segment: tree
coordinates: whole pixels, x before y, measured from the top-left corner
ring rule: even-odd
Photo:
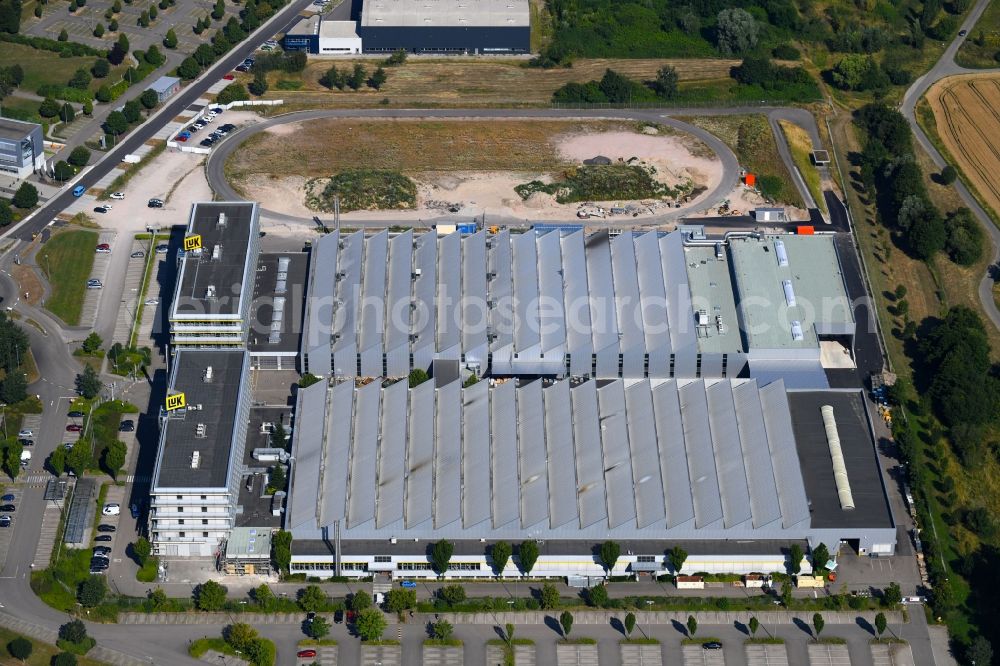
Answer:
[[[449,541],[442,539],[432,545],[430,553],[430,559],[433,569],[439,576],[443,576],[447,570],[451,558],[454,550],[454,545]]]
[[[275,563],[276,568],[287,573],[290,567],[292,535],[290,531],[279,531],[272,534],[272,557]]]
[[[166,57],[154,43],[147,50],[144,55],[144,58],[147,63],[155,67],[158,67],[166,61]]]
[[[817,612],[813,614],[812,623],[815,633],[817,641],[825,625],[825,622],[821,614]]]
[[[542,609],[548,610],[556,608],[560,602],[560,596],[556,587],[549,583],[544,583],[539,594],[539,601]]]
[[[387,75],[383,67],[379,66],[372,75],[368,82],[368,85],[376,90],[380,90],[387,80]]]
[[[77,375],[76,380],[76,388],[78,393],[86,399],[91,399],[97,396],[101,388],[101,380],[92,366],[86,365],[82,373]]]
[[[573,616],[571,612],[566,610],[560,614],[559,621],[564,638],[568,638],[571,632],[573,624]]]
[[[390,612],[399,613],[405,610],[412,608],[416,605],[416,590],[399,588],[393,588],[386,593],[385,598],[385,603],[386,609]]]
[[[814,571],[817,569],[825,569],[826,565],[830,558],[829,552],[825,544],[821,543],[812,550],[812,564]]]
[[[957,178],[957,171],[954,166],[949,164],[944,167],[940,173],[940,178],[943,184],[950,185],[954,183]]]
[[[103,344],[103,338],[95,331],[89,334],[82,343],[81,350],[86,354],[92,355],[98,352]],[[86,148],[81,146],[75,149],[71,154],[69,159],[70,163],[76,166],[83,166],[89,161],[90,153]],[[77,154],[79,150],[83,150],[85,154]]]
[[[148,28],[150,24],[150,16],[148,10],[143,10],[137,20],[137,25],[144,28]]]
[[[319,615],[312,619],[312,621],[307,624],[307,632],[310,637],[317,640],[321,640],[329,634],[330,630],[330,622],[324,617]]]
[[[251,590],[250,595],[254,602],[265,612],[271,612],[275,606],[276,597],[267,584],[263,584]]]
[[[60,476],[64,473],[66,464],[66,448],[59,446],[50,455],[48,459],[48,465],[52,471],[56,476]]]
[[[269,474],[268,489],[271,494],[278,491],[284,491],[286,488],[287,480],[284,465],[280,462],[269,469]]]
[[[5,200],[0,200],[0,227],[5,227],[10,225],[13,221],[14,215],[10,208],[9,203]]]
[[[77,666],[78,662],[77,658],[74,654],[67,652],[62,652],[52,657],[51,666]]]
[[[75,118],[75,111],[70,103],[66,102],[62,105],[59,114],[59,119],[66,123],[72,122]]]
[[[325,608],[329,602],[327,596],[318,585],[309,585],[303,588],[298,591],[297,600],[300,607],[307,612],[317,612]]]
[[[64,182],[69,180],[75,175],[76,171],[70,164],[60,159],[55,165],[54,170],[54,176],[57,181]]]
[[[946,221],[947,237],[945,248],[951,260],[963,266],[970,266],[978,262],[982,255],[984,243],[982,228],[969,209],[962,207],[950,213]]]
[[[673,66],[667,65],[658,70],[654,83],[654,87],[658,96],[668,99],[672,98],[677,95],[678,87],[678,74]]]
[[[285,449],[288,443],[287,433],[281,421],[274,423],[270,436],[271,444],[272,447],[281,449]]]
[[[201,73],[201,67],[195,59],[188,55],[177,68],[177,75],[185,80],[190,80],[195,78]]]
[[[695,635],[697,630],[698,624],[696,619],[693,615],[689,615],[686,624],[687,631],[689,638],[693,638]]]
[[[489,555],[492,562],[492,567],[493,571],[496,576],[501,576],[508,563],[512,553],[511,545],[505,541],[497,541],[489,550]]]
[[[29,640],[23,637],[18,637],[7,643],[7,649],[10,655],[14,658],[24,662],[30,657],[33,651],[33,643]]]
[[[104,123],[104,127],[107,132],[116,136],[125,133],[128,129],[129,123],[123,112],[115,110],[109,113]]]
[[[367,78],[367,72],[364,66],[359,63],[354,65],[353,70],[347,81],[347,85],[354,90],[359,90],[364,85]]]
[[[371,595],[367,592],[363,590],[358,590],[351,595],[349,603],[351,610],[360,611],[367,609],[372,608],[373,602]]]
[[[386,59],[385,64],[388,66],[394,66],[404,64],[408,55],[405,49],[400,48],[395,51]]]
[[[119,29],[119,23],[117,19],[113,18],[109,21],[108,27],[109,31],[113,32],[117,32]]]
[[[15,207],[22,209],[26,209],[34,207],[38,202],[38,190],[31,184],[24,181],[15,193],[12,202]]]
[[[599,549],[599,559],[607,575],[610,574],[613,570],[620,556],[620,544],[614,541],[609,540],[602,543]]]
[[[446,620],[442,619],[434,623],[431,628],[433,637],[440,641],[450,641],[452,638],[454,629],[451,623]]]
[[[83,474],[92,466],[93,462],[89,447],[85,446],[75,446],[66,454],[66,466],[78,476]]]
[[[520,570],[524,576],[529,576],[539,556],[539,550],[537,541],[533,540],[526,540],[519,545],[518,550],[518,558]]]
[[[319,80],[320,84],[329,89],[336,88],[342,90],[346,83],[346,74],[342,72],[334,65],[327,70]]]
[[[376,641],[380,640],[386,627],[387,623],[383,613],[376,609],[370,608],[358,612],[355,621],[355,629],[363,641]]]
[[[95,93],[95,97],[97,101],[103,103],[107,103],[112,100],[112,96],[111,91],[109,86],[105,85],[101,85]]]
[[[247,623],[233,623],[225,628],[223,632],[223,637],[227,643],[235,649],[241,651],[245,651],[250,644],[257,639],[258,634],[257,630]]]
[[[23,400],[27,397],[27,381],[23,372],[15,371],[6,375],[0,383],[0,401],[9,404],[17,403]]]
[[[897,582],[891,582],[888,587],[884,589],[882,597],[882,603],[887,607],[891,608],[902,602],[901,588]]]
[[[438,592],[438,596],[449,605],[453,606],[461,603],[466,600],[466,593],[463,587],[458,584],[443,586]]]
[[[248,89],[250,93],[256,96],[262,96],[268,91],[268,84],[264,70],[257,70],[252,81],[248,85]]]
[[[881,636],[885,631],[887,627],[887,618],[883,612],[878,612],[874,619],[874,626],[876,633],[878,639],[881,640]]]
[[[64,42],[68,41],[68,33],[64,27],[60,32],[57,38],[59,42]]]
[[[105,26],[101,23],[97,23],[93,31],[93,35],[97,38],[102,38],[105,32]]]
[[[515,626],[511,623],[506,623],[504,627],[504,638],[508,645],[508,648],[512,646],[514,640]]]
[[[116,439],[108,444],[104,451],[104,466],[113,478],[117,478],[118,473],[120,472],[126,461],[127,453],[127,448],[124,442]]]
[[[719,11],[717,18],[717,46],[724,55],[743,54],[753,49],[757,45],[759,34],[759,26],[751,14],[741,8],[729,8]]]
[[[785,608],[789,607],[792,600],[792,592],[793,590],[791,582],[787,580],[782,582],[781,593],[781,600],[782,604]]]
[[[132,545],[132,551],[140,565],[145,565],[152,552],[151,545],[147,538],[140,536]]]
[[[977,636],[972,642],[967,652],[967,657],[970,662],[977,666],[989,666],[993,661],[993,650],[990,641],[983,636]]]
[[[586,593],[586,602],[593,607],[603,607],[607,605],[608,601],[608,595],[606,587],[603,585],[596,585],[596,586],[589,588]]]
[[[110,72],[110,65],[106,59],[101,58],[95,61],[91,68],[91,73],[94,78],[106,78]]]
[[[789,552],[789,570],[791,574],[796,575],[801,572],[801,565],[804,555],[801,546],[797,543],[790,545]]]
[[[143,107],[148,110],[153,109],[159,102],[157,92],[151,89],[147,89],[140,95],[139,100]]]
[[[40,105],[38,111],[39,115],[44,118],[51,118],[56,116],[61,108],[58,102],[53,97],[46,97]]]
[[[20,473],[20,469],[21,456],[23,449],[22,445],[18,443],[10,444],[3,451],[3,469],[9,475],[11,479],[16,479]]]
[[[684,549],[679,546],[675,546],[667,553],[667,559],[674,574],[679,575],[688,556],[688,554]]]
[[[224,0],[217,0],[211,13],[212,18],[216,20],[221,20],[225,14],[225,7]]]
[[[86,627],[82,621],[78,619],[74,619],[60,626],[58,633],[59,639],[71,643],[80,644],[87,640],[87,636]]]
[[[756,616],[752,616],[749,621],[748,626],[752,636],[754,636],[758,630],[760,625],[759,621]]]
[[[227,591],[226,587],[214,581],[207,581],[195,587],[194,594],[194,599],[195,605],[199,610],[206,611],[218,611],[225,607]]]
[[[155,21],[158,16],[158,10],[156,5],[151,5],[148,11],[150,19]]]
[[[77,599],[82,606],[88,608],[92,608],[98,606],[105,598],[107,591],[107,586],[102,576],[96,575],[91,575],[80,583],[77,593]]]
[[[632,612],[628,612],[624,619],[623,625],[626,635],[626,637],[630,637],[635,628],[636,624],[636,615]]]

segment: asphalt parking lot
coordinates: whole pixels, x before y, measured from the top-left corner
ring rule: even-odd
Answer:
[[[86,289],[80,320],[80,325],[90,327],[94,324],[104,289],[91,289]],[[102,284],[106,284],[108,267],[111,259],[111,253],[96,253],[90,278],[100,280]],[[114,231],[102,231],[99,236],[98,244],[107,244],[113,247],[116,235]]]
[[[10,516],[12,520],[10,527],[0,527],[0,567],[1,569],[6,560],[8,548],[16,530],[17,522],[17,510],[11,513],[5,512],[3,513]],[[15,486],[4,490],[2,495],[14,495],[15,499],[12,501],[6,501],[2,504],[13,504],[16,508],[20,508],[20,501],[23,494],[20,488]]]
[[[302,646],[301,649],[312,649],[316,651],[316,657],[312,658],[298,658],[296,662],[298,666],[307,666],[314,663],[319,664],[319,666],[337,666],[338,662],[338,647],[335,645],[328,645],[324,646]],[[425,660],[425,666],[429,666]],[[457,663],[461,664],[461,660]]]
[[[139,304],[144,296],[141,291],[144,273],[150,249],[150,241],[133,240],[131,246],[128,250],[130,255],[124,279],[122,298],[122,307],[119,309],[113,336],[113,341],[128,345],[134,320]],[[143,257],[133,257],[132,255],[141,252]]]
[[[557,646],[557,664],[560,666],[598,666],[598,652],[597,645],[593,644],[561,644]]]

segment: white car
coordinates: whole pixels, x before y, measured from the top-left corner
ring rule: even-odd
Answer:
[[[28,429],[23,429],[18,432],[18,437],[23,438],[33,438],[34,434],[32,430]]]
[[[109,503],[104,506],[102,512],[103,516],[118,516],[120,513],[120,505],[116,503]]]
[[[117,200],[122,200],[125,198],[125,194],[122,192],[115,192],[110,195],[110,199]]]
[[[159,304],[159,299],[157,298],[150,298],[145,301],[145,305],[154,306]]]

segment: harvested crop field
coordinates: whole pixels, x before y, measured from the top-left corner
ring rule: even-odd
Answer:
[[[608,68],[640,81],[653,79],[658,69],[666,65],[674,65],[682,82],[728,79],[730,70],[739,60],[715,59],[666,60],[658,59],[585,59],[576,61],[571,68],[540,69],[526,67],[522,61],[496,59],[433,59],[413,58],[401,66],[385,68],[389,79],[379,91],[368,88],[358,91],[329,89],[318,83],[331,65],[350,71],[358,61],[371,73],[382,60],[313,60],[299,75],[273,71],[269,76],[271,90],[265,97],[284,100],[287,105],[350,107],[369,106],[386,97],[395,106],[417,107],[548,106],[555,90],[569,82],[584,82],[600,78]],[[278,84],[280,80],[302,82],[297,90],[282,90]]]
[[[1000,75],[978,75],[950,77],[934,85],[927,93],[927,99],[933,112],[938,133],[947,151],[983,200],[995,213],[1000,210],[1000,181],[995,177],[1000,171]]]

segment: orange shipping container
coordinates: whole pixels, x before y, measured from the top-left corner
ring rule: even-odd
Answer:
[[[814,235],[814,227],[807,225],[797,226],[797,235]]]
[[[747,173],[744,178],[745,184],[749,187],[755,187],[756,176],[752,173]]]

